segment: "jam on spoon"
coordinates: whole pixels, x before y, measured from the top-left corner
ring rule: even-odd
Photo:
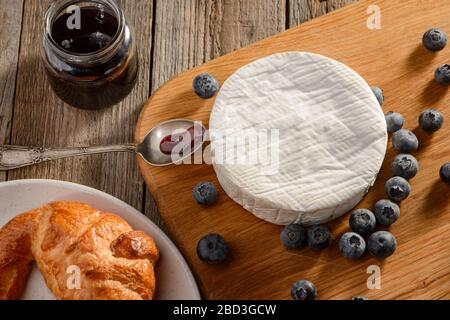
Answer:
[[[183,142],[184,137],[190,138],[190,145],[191,151],[197,144],[197,143],[202,141],[204,134],[204,128],[201,128],[201,133],[199,134],[195,130],[195,126],[192,126],[184,132],[175,134],[169,135],[163,138],[160,143],[160,149],[163,154],[171,155],[176,146]],[[181,154],[188,145],[184,143],[185,147],[180,152]],[[194,134],[198,134],[197,136]]]

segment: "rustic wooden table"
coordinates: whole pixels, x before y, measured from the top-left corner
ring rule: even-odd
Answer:
[[[355,0],[136,0],[118,0],[125,12],[128,22],[133,28],[139,51],[141,69],[137,86],[131,94],[121,104],[103,111],[82,111],[66,105],[55,96],[46,79],[40,56],[43,16],[51,0],[0,0],[0,144],[10,144],[54,147],[133,142],[136,122],[143,104],[158,87],[175,75],[207,61],[341,7]],[[57,161],[6,173],[0,173],[0,181],[34,178],[56,179],[74,182],[93,187],[111,194],[138,209],[159,225],[164,226],[157,209],[141,177],[133,154],[106,154]]]

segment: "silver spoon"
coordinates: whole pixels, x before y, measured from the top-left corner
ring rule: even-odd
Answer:
[[[141,144],[132,144],[101,146],[57,148],[44,148],[28,147],[5,145],[0,145],[0,171],[6,171],[20,168],[48,161],[72,157],[113,152],[133,152],[139,155],[149,164],[153,166],[165,166],[173,164],[189,157],[202,147],[202,143],[196,143],[194,148],[180,158],[176,159],[169,154],[162,153],[160,145],[163,138],[177,134],[181,135],[194,126],[196,134],[201,131],[201,138],[206,131],[203,125],[198,122],[186,119],[176,119],[161,123],[157,126],[151,129]]]

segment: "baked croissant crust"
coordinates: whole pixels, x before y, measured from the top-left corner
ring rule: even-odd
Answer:
[[[85,204],[67,201],[62,201],[49,204],[18,216],[0,230],[0,299],[19,299],[23,291],[34,260],[36,262],[47,284],[57,299],[68,300],[149,300],[153,298],[155,290],[155,279],[154,268],[159,256],[159,252],[152,238],[143,232],[134,230],[121,218],[113,214],[97,210]]]

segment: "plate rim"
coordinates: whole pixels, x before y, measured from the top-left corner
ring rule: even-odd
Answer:
[[[0,188],[7,186],[16,186],[34,184],[38,183],[49,184],[56,186],[61,185],[74,188],[83,191],[88,192],[92,194],[101,196],[114,203],[130,211],[140,223],[149,224],[153,227],[161,238],[174,248],[174,253],[177,259],[182,263],[182,267],[187,274],[188,280],[192,285],[195,300],[202,300],[202,298],[195,278],[186,260],[174,242],[169,238],[167,234],[162,231],[160,227],[155,224],[152,220],[147,217],[141,212],[127,203],[107,193],[97,189],[77,183],[60,180],[48,179],[22,179],[18,180],[13,180],[0,182]]]

